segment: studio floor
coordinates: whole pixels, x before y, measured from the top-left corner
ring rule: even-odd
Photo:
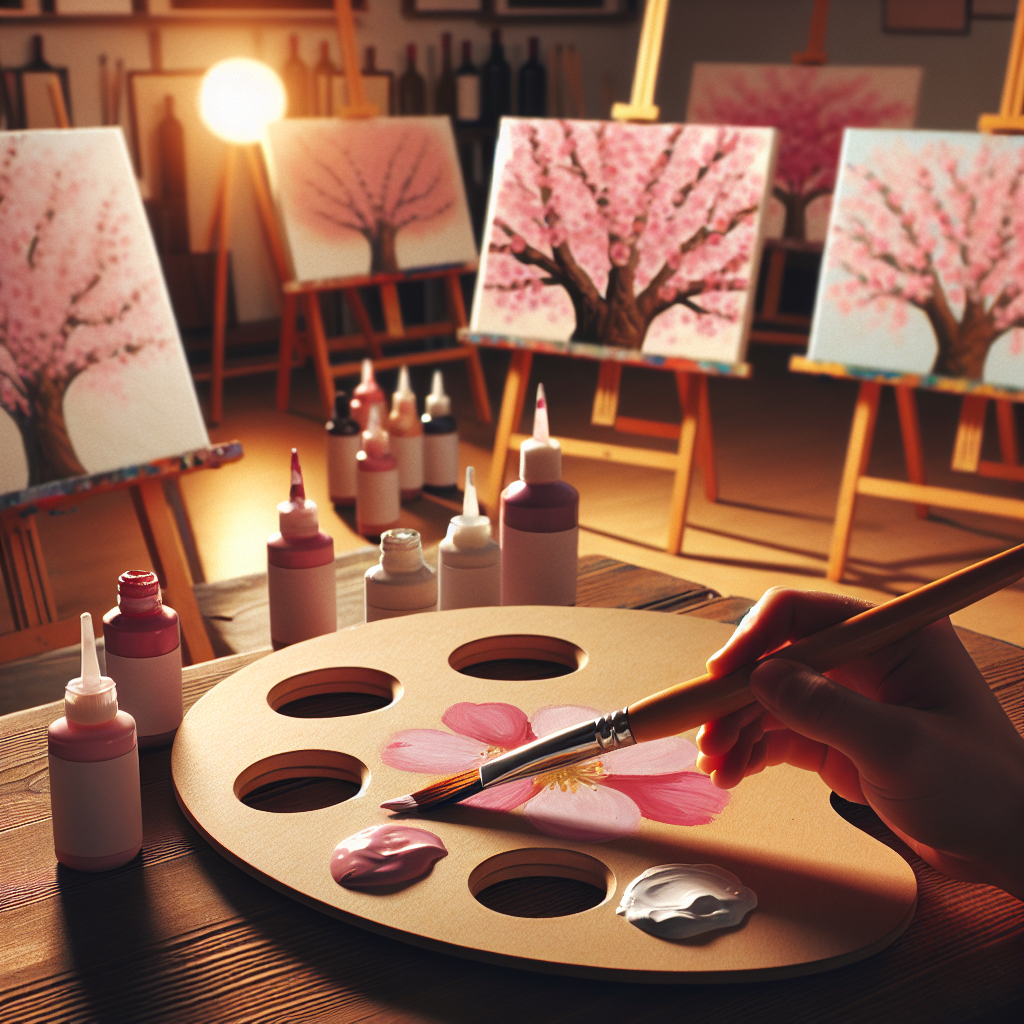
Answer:
[[[712,379],[710,391],[720,496],[716,503],[707,502],[697,470],[681,556],[664,552],[672,477],[666,472],[565,458],[564,476],[580,490],[580,554],[602,554],[703,583],[726,595],[756,597],[775,584],[832,590],[880,601],[1024,540],[1023,522],[976,514],[935,511],[922,521],[908,505],[863,496],[858,503],[847,574],[838,585],[823,579],[840,477],[856,391],[854,383],[788,373],[786,350],[764,346],[750,351],[755,374],[751,380]],[[209,432],[213,441],[240,439],[246,454],[239,463],[186,476],[181,483],[207,582],[265,570],[265,537],[277,528],[276,504],[288,496],[288,449],[299,448],[309,496],[319,504],[322,526],[334,536],[338,551],[364,546],[351,515],[338,516],[328,500],[325,458],[326,437],[311,370],[295,372],[290,412],[275,412],[272,376],[229,379],[226,385],[224,421]],[[113,604],[118,572],[150,563],[126,492],[93,497],[74,509],[40,517],[39,527],[60,613],[65,617],[90,604]],[[588,424],[597,365],[586,361],[537,356],[531,386],[541,379],[547,389],[553,433],[624,443],[623,436]],[[924,392],[919,399],[929,482],[1016,496],[1020,486],[956,475],[948,469],[959,405],[955,397]],[[490,472],[493,427],[476,423],[462,364],[449,364],[446,380],[460,428],[460,466],[474,465],[481,480]],[[958,624],[1024,646],[1024,587],[1016,585],[953,616]],[[670,374],[626,369],[619,411],[624,415],[679,421],[674,382]],[[903,478],[905,473],[894,401],[889,394],[883,401],[869,472]],[[442,540],[451,511],[423,498],[403,509],[402,524],[420,529],[426,546]],[[508,359],[504,352],[482,352],[496,418]],[[420,401],[429,388],[429,369],[411,375]],[[11,629],[10,609],[0,607],[0,632]],[[511,479],[517,460],[509,457],[505,479]],[[392,375],[381,375],[386,391],[395,383]],[[997,458],[993,427],[988,456]]]

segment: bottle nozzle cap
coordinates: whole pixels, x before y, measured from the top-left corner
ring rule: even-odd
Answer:
[[[114,679],[100,675],[91,615],[85,612],[81,616],[81,675],[69,681],[65,691],[65,713],[69,721],[79,724],[97,724],[113,719],[118,709]]]
[[[291,449],[291,478],[289,499],[278,504],[279,520],[279,529],[283,536],[295,538],[316,536],[319,532],[318,512],[316,504],[306,498],[303,479],[296,448]]]
[[[490,518],[480,514],[478,500],[474,481],[475,473],[474,467],[468,466],[466,472],[463,514],[451,519],[447,537],[459,548],[485,547],[491,540]]]
[[[369,384],[375,381],[373,365],[371,359],[367,358],[362,361],[361,368],[361,384]]]
[[[443,375],[440,370],[434,370],[431,393],[427,397],[425,402],[426,412],[432,417],[450,416],[451,408],[450,397],[445,393]]]
[[[538,384],[533,436],[522,443],[520,451],[520,477],[524,482],[532,484],[551,483],[561,480],[561,447],[557,440],[550,437],[547,404],[543,384]]]

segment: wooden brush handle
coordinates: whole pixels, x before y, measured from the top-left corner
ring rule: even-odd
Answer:
[[[759,664],[775,656],[802,663],[821,673],[875,652],[921,628],[998,591],[1024,575],[1024,543],[835,624],[725,676],[714,679],[707,674],[666,689],[630,705],[627,709],[631,732],[639,743],[675,734],[724,716],[755,701],[749,687],[750,675]]]

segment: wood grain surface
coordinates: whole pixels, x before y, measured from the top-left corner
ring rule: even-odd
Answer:
[[[839,813],[904,856],[917,874],[920,904],[910,928],[894,945],[869,959],[820,976],[751,985],[711,985],[687,989],[547,977],[424,951],[344,924],[286,898],[226,862],[191,829],[176,806],[171,787],[169,749],[141,755],[145,839],[142,855],[124,868],[96,876],[61,869],[53,859],[46,763],[46,726],[63,712],[59,703],[0,718],[0,1020],[7,1021],[187,1022],[226,1021],[452,1022],[733,1021],[1019,1021],[1024,997],[1024,905],[991,887],[957,884],[923,864],[865,807],[839,804]],[[1024,652],[1011,645],[960,629],[960,636],[1016,725],[1024,732]],[[186,707],[219,681],[264,654],[236,655],[185,670]],[[646,576],[656,605],[675,587],[682,598],[694,585],[608,560],[603,571],[639,581]],[[735,618],[737,606],[726,597],[722,617]]]

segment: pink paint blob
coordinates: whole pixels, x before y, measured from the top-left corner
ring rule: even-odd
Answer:
[[[376,890],[409,884],[428,874],[435,862],[447,856],[448,851],[439,837],[424,829],[395,825],[379,825],[363,829],[339,843],[331,855],[330,870],[335,881],[347,889]]]

